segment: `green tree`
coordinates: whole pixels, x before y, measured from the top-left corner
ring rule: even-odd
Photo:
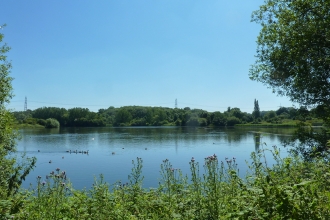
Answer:
[[[131,114],[126,108],[121,108],[116,112],[115,119],[115,126],[123,125],[127,125],[132,119],[132,115]]]
[[[4,36],[0,31],[0,104],[0,168],[1,166],[0,175],[0,219],[7,219],[9,213],[17,211],[18,206],[21,202],[17,196],[18,191],[22,182],[34,166],[36,159],[34,158],[30,160],[25,159],[22,164],[18,164],[13,154],[16,150],[16,139],[18,135],[16,131],[12,127],[14,120],[13,114],[12,114],[6,109],[5,104],[10,102],[12,96],[12,87],[11,83],[13,78],[9,76],[11,67],[11,63],[7,59],[7,52],[11,49],[3,41]]]
[[[227,122],[226,118],[225,118],[224,114],[220,113],[221,112],[217,111],[213,113],[212,116],[212,124],[215,126],[226,126]]]
[[[250,70],[250,78],[261,82],[271,88],[278,94],[287,96],[293,101],[303,105],[325,105],[329,110],[330,102],[330,30],[329,26],[330,22],[330,1],[318,0],[267,0],[259,9],[253,12],[251,20],[262,25],[257,41],[257,52],[256,56],[257,60]]]
[[[238,108],[232,108],[230,111],[230,116],[233,116],[239,119],[240,119],[244,116],[243,112],[240,112],[242,111]]]
[[[320,111],[315,111],[324,113],[321,116],[329,126],[330,124],[330,30],[329,26],[330,22],[330,1],[320,0],[266,0],[264,4],[260,6],[259,10],[254,11],[252,15],[252,21],[261,24],[262,27],[257,40],[257,60],[250,70],[250,78],[261,82],[271,88],[278,94],[288,96],[290,100],[298,103],[302,106],[317,106]],[[324,143],[318,135],[313,135],[314,141],[324,146]],[[305,133],[296,135],[297,139],[301,139]],[[325,151],[327,146],[314,149]],[[329,140],[329,132],[324,132]],[[308,154],[313,157],[318,154]]]
[[[254,102],[254,110],[252,114],[255,120],[259,118],[260,118],[260,110],[258,102],[259,101],[255,99]]]

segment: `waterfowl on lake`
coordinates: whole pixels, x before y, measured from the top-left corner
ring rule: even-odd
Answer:
[[[49,162],[50,163],[52,163],[51,159]]]
[[[147,148],[144,149],[147,150]]]
[[[40,152],[40,150],[37,151]]]
[[[112,152],[112,155],[116,154],[114,153],[116,152]]]

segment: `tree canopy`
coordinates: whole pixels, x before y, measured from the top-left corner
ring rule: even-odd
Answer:
[[[273,92],[287,96],[293,101],[303,105],[309,106],[313,105],[330,106],[330,1],[322,0],[265,0],[264,5],[260,6],[259,10],[254,11],[252,15],[252,21],[261,24],[261,30],[257,39],[257,48],[256,61],[250,70],[250,79],[259,81],[273,89]]]

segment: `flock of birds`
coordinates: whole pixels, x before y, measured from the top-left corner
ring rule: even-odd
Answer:
[[[75,150],[72,151],[70,150],[65,151],[68,153],[77,153],[75,154],[79,153],[88,154],[89,152],[89,150],[85,151],[81,151]]]
[[[89,150],[84,151],[72,150],[66,150],[66,152],[72,154],[70,153],[74,153],[79,154],[77,153],[87,154],[88,155],[89,154]],[[112,152],[112,155],[115,155],[115,152]],[[52,160],[50,160],[49,163],[52,163]],[[64,156],[62,156],[62,159],[64,159]],[[147,150],[147,148],[144,149]],[[37,151],[40,152],[40,150]],[[124,149],[123,147],[122,149]]]

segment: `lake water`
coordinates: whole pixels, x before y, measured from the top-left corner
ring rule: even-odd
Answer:
[[[281,142],[289,137],[293,130],[288,128],[217,128],[213,129],[203,128],[168,127],[123,127],[117,128],[108,127],[104,128],[74,128],[52,129],[24,129],[20,130],[22,138],[18,142],[17,148],[19,153],[25,152],[28,157],[37,156],[37,166],[29,175],[23,185],[25,187],[36,184],[36,178],[39,174],[44,180],[46,175],[57,168],[65,170],[74,188],[79,189],[90,189],[96,177],[103,173],[105,181],[112,184],[119,180],[125,183],[132,167],[132,161],[139,157],[143,158],[143,173],[144,177],[143,187],[157,187],[160,177],[160,165],[164,159],[169,159],[174,168],[182,169],[184,174],[189,174],[189,163],[192,157],[201,164],[200,170],[203,170],[202,166],[205,157],[216,154],[220,160],[235,157],[241,172],[245,173],[247,169],[246,160],[250,159],[250,153],[261,147],[259,143],[266,143],[268,148],[274,145],[281,147]],[[72,152],[77,151],[88,151],[88,154]],[[282,149],[284,156],[287,149]]]

